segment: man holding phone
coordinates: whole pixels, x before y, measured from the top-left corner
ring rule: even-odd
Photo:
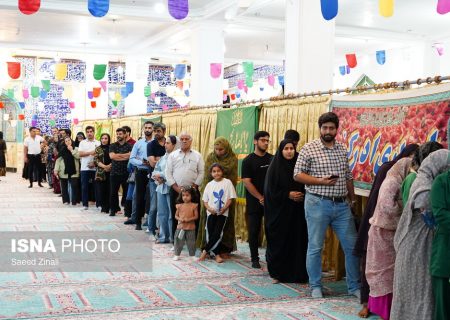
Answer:
[[[330,225],[337,235],[345,255],[346,279],[349,293],[359,298],[360,294],[359,283],[359,260],[352,253],[355,243],[357,234],[351,208],[355,203],[355,198],[352,174],[349,168],[346,147],[335,141],[339,124],[339,119],[336,114],[329,112],[320,116],[318,123],[319,125],[321,138],[306,144],[300,151],[294,171],[294,179],[306,185],[305,212],[308,230],[307,270],[313,298],[323,298],[321,281],[323,240],[327,229]]]

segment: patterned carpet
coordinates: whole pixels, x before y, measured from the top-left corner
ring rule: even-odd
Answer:
[[[267,272],[251,268],[246,244],[239,244],[239,250],[231,259],[220,265],[210,261],[200,263],[189,261],[183,251],[181,261],[173,261],[169,245],[153,245],[153,271],[146,273],[118,273],[114,272],[94,273],[81,272],[13,273],[0,272],[0,319],[138,319],[346,319],[359,319],[356,315],[359,309],[358,300],[347,295],[344,282],[325,281],[325,299],[310,299],[307,285],[286,284],[272,284]],[[125,230],[133,227],[123,225],[123,216],[110,217],[95,210],[82,211],[80,206],[74,208],[61,205],[61,198],[53,194],[46,188],[27,189],[27,183],[14,173],[2,178],[0,182],[0,231],[48,231]]]

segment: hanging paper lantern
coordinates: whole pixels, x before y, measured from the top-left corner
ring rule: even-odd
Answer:
[[[25,109],[25,105],[26,107],[25,102],[19,102],[19,106],[21,109]]]
[[[19,114],[18,116],[18,120],[24,121],[23,120],[25,119],[25,115],[23,114]]]
[[[321,0],[321,8],[322,14],[325,20],[332,20],[338,13],[338,0]]]
[[[3,109],[4,108],[4,104],[1,100],[0,102],[0,109]]]
[[[379,50],[381,51],[376,51],[376,59],[378,63],[378,64],[383,65],[385,64],[386,60],[386,55],[385,50]]]
[[[274,75],[269,75],[268,78],[268,83],[270,86],[274,86],[275,82],[275,78]]]
[[[149,86],[145,86],[144,89],[144,95],[145,97],[149,97],[151,94],[151,87]]]
[[[339,69],[341,75],[344,76],[346,73],[346,66],[340,66]]]
[[[285,79],[284,76],[280,75],[279,77],[278,75],[278,81],[281,86],[284,86],[285,82],[284,83]]]
[[[96,101],[90,101],[90,104],[92,108],[96,108],[96,105],[97,107]]]
[[[183,88],[184,82],[182,81],[176,81],[176,85],[179,90],[183,90]]]
[[[122,89],[121,87],[121,93],[120,91],[121,96],[123,99],[127,98],[128,94],[128,92],[127,87],[123,87]]]
[[[190,91],[189,90],[185,90],[184,92],[186,97],[189,97],[190,95]]]
[[[238,80],[237,85],[238,89],[242,90],[243,89],[245,84],[244,80]]]
[[[182,20],[182,19],[186,18],[189,12],[189,5],[188,0],[168,0],[168,7],[170,15],[174,18],[178,20]]]
[[[379,11],[381,16],[386,17],[390,17],[393,15],[394,11],[394,0],[379,0]]]
[[[112,100],[112,102],[115,108],[116,106],[117,108],[118,101],[116,100]]]
[[[242,64],[244,72],[248,79],[248,77],[252,77],[254,73],[254,67],[253,62],[243,62]]]
[[[350,68],[355,68],[357,65],[357,59],[355,54],[346,54],[346,59],[347,63]]]
[[[13,79],[17,79],[20,77],[21,73],[21,66],[20,62],[7,62],[8,71],[8,75]]]
[[[79,122],[78,118],[74,118],[73,121],[73,122],[76,126]]]
[[[60,81],[65,79],[67,76],[68,68],[67,64],[63,63],[59,63],[55,65],[55,79]]]
[[[29,97],[29,90],[26,88],[22,90],[23,97],[24,99],[28,99]]]
[[[134,90],[134,82],[126,82],[126,86],[127,96],[133,92]]]
[[[174,73],[175,78],[181,80],[185,78],[186,72],[186,65],[184,64],[178,64],[175,66]]]
[[[8,89],[7,92],[7,96],[11,99],[15,99],[15,94],[14,89]]]
[[[107,81],[99,81],[99,83],[104,92],[106,92],[107,88]]]
[[[45,99],[47,98],[47,90],[46,92],[43,88],[40,92],[40,98],[44,100]]]
[[[97,88],[93,88],[92,94],[93,92],[93,97],[96,98],[100,97],[101,93],[101,89],[102,91],[101,87],[95,87]]]
[[[106,71],[106,64],[95,64],[94,67],[93,72],[93,76],[95,80],[100,80],[104,78]]]
[[[447,13],[450,12],[450,0],[438,0],[437,8],[437,12],[442,15]]]
[[[88,0],[88,9],[91,14],[95,17],[102,17],[106,15],[108,13],[109,9],[109,0]],[[98,80],[100,79],[95,79]]]
[[[26,15],[30,15],[35,13],[39,10],[40,6],[40,0],[19,0],[18,3],[19,10],[24,14]]]
[[[222,64],[220,63],[211,63],[210,66],[210,74],[213,79],[216,79],[220,77],[222,72]]]
[[[69,101],[69,105],[70,109],[74,109],[75,107],[75,102],[71,101],[70,103]]]
[[[349,74],[350,74],[351,69],[347,64],[346,69],[346,73]]]
[[[51,88],[50,84],[50,80],[41,80],[42,86],[44,90],[48,92],[48,90],[49,92]]]

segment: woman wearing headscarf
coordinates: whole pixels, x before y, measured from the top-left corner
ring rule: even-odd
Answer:
[[[365,277],[367,244],[368,240],[368,234],[370,227],[369,219],[373,216],[377,202],[380,188],[388,172],[397,161],[406,157],[412,157],[417,149],[420,147],[416,144],[411,144],[406,146],[394,160],[384,163],[378,170],[374,179],[372,186],[364,212],[358,232],[358,235],[353,253],[356,256],[360,258],[361,290],[361,297],[360,302],[363,306],[359,314],[360,317],[365,318],[369,317],[369,311],[367,307],[369,296],[369,286]]]
[[[264,194],[264,208],[265,232],[267,241],[266,258],[269,273],[274,282],[303,283],[308,281],[308,275],[306,269],[306,257],[308,242],[308,236],[304,206],[304,197],[305,189],[304,185],[294,181],[293,174],[298,155],[292,140],[286,139],[281,142],[275,155],[268,169],[265,181]]]
[[[75,205],[79,202],[78,183],[80,168],[78,148],[73,147],[74,143],[70,137],[66,137],[64,141],[65,144],[60,148],[59,156],[55,163],[54,171],[55,175],[59,176],[61,186],[62,200],[64,204],[68,204],[72,201],[72,205]]]
[[[79,147],[80,142],[86,139],[85,134],[82,132],[78,132],[76,136],[76,138],[74,143],[75,147]]]
[[[431,202],[433,215],[436,221],[437,227],[436,233],[432,243],[430,270],[432,278],[432,284],[435,301],[434,320],[446,320],[450,319],[450,254],[450,170],[440,175],[434,180],[431,191]]]
[[[450,150],[439,150],[430,154],[423,162],[418,172],[410,191],[410,196],[401,216],[394,239],[394,245],[396,252],[393,299],[391,314],[391,320],[417,320],[432,319],[434,304],[429,266],[431,254],[431,246],[434,235],[435,226],[432,219],[429,195],[433,180],[441,173],[450,169]]]
[[[214,163],[220,164],[224,169],[224,173],[223,177],[232,181],[234,187],[236,187],[238,175],[238,160],[236,154],[234,153],[230,144],[224,137],[218,137],[214,143],[214,151],[209,154],[205,163],[205,168],[209,168]],[[235,204],[234,201],[229,210],[229,215],[223,230],[223,236],[220,251],[222,258],[226,258],[227,255],[237,249],[235,235],[235,227],[234,223],[235,211]],[[202,203],[200,215],[199,227],[196,244],[197,248],[204,248],[206,241],[206,234],[205,229],[207,213],[205,208]],[[207,184],[213,179],[210,173],[205,175],[201,188],[202,192]]]
[[[412,160],[411,158],[405,158],[400,160],[388,171],[387,175],[380,188],[378,200],[373,216],[369,221],[371,225],[368,236],[366,263],[366,278],[370,287],[370,291],[368,307],[371,312],[377,314],[385,320],[389,320],[390,309],[392,302],[393,278],[395,258],[395,252],[393,244],[393,240],[403,208],[402,197],[400,192],[402,183],[409,171]]]
[[[95,182],[96,192],[96,197],[98,204],[101,208],[101,212],[105,213],[109,213],[110,207],[109,197],[110,183],[110,172],[112,167],[111,160],[109,154],[109,149],[111,141],[110,135],[106,133],[103,133],[100,138],[101,144],[95,150],[94,162],[96,166]]]
[[[6,174],[6,156],[7,148],[5,140],[3,140],[3,132],[0,131],[0,176],[5,176]]]

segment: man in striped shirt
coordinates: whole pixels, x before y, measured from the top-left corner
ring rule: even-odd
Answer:
[[[336,114],[329,112],[322,115],[318,120],[321,138],[306,144],[300,151],[294,171],[294,179],[306,185],[305,208],[305,213],[308,229],[307,269],[313,298],[322,298],[321,270],[323,242],[327,228],[331,226],[337,235],[345,254],[346,274],[346,279],[349,293],[359,298],[360,294],[359,283],[359,260],[352,253],[356,239],[356,230],[353,216],[349,206],[354,206],[355,198],[352,174],[349,169],[347,152],[345,147],[334,140],[339,126],[339,120]]]

